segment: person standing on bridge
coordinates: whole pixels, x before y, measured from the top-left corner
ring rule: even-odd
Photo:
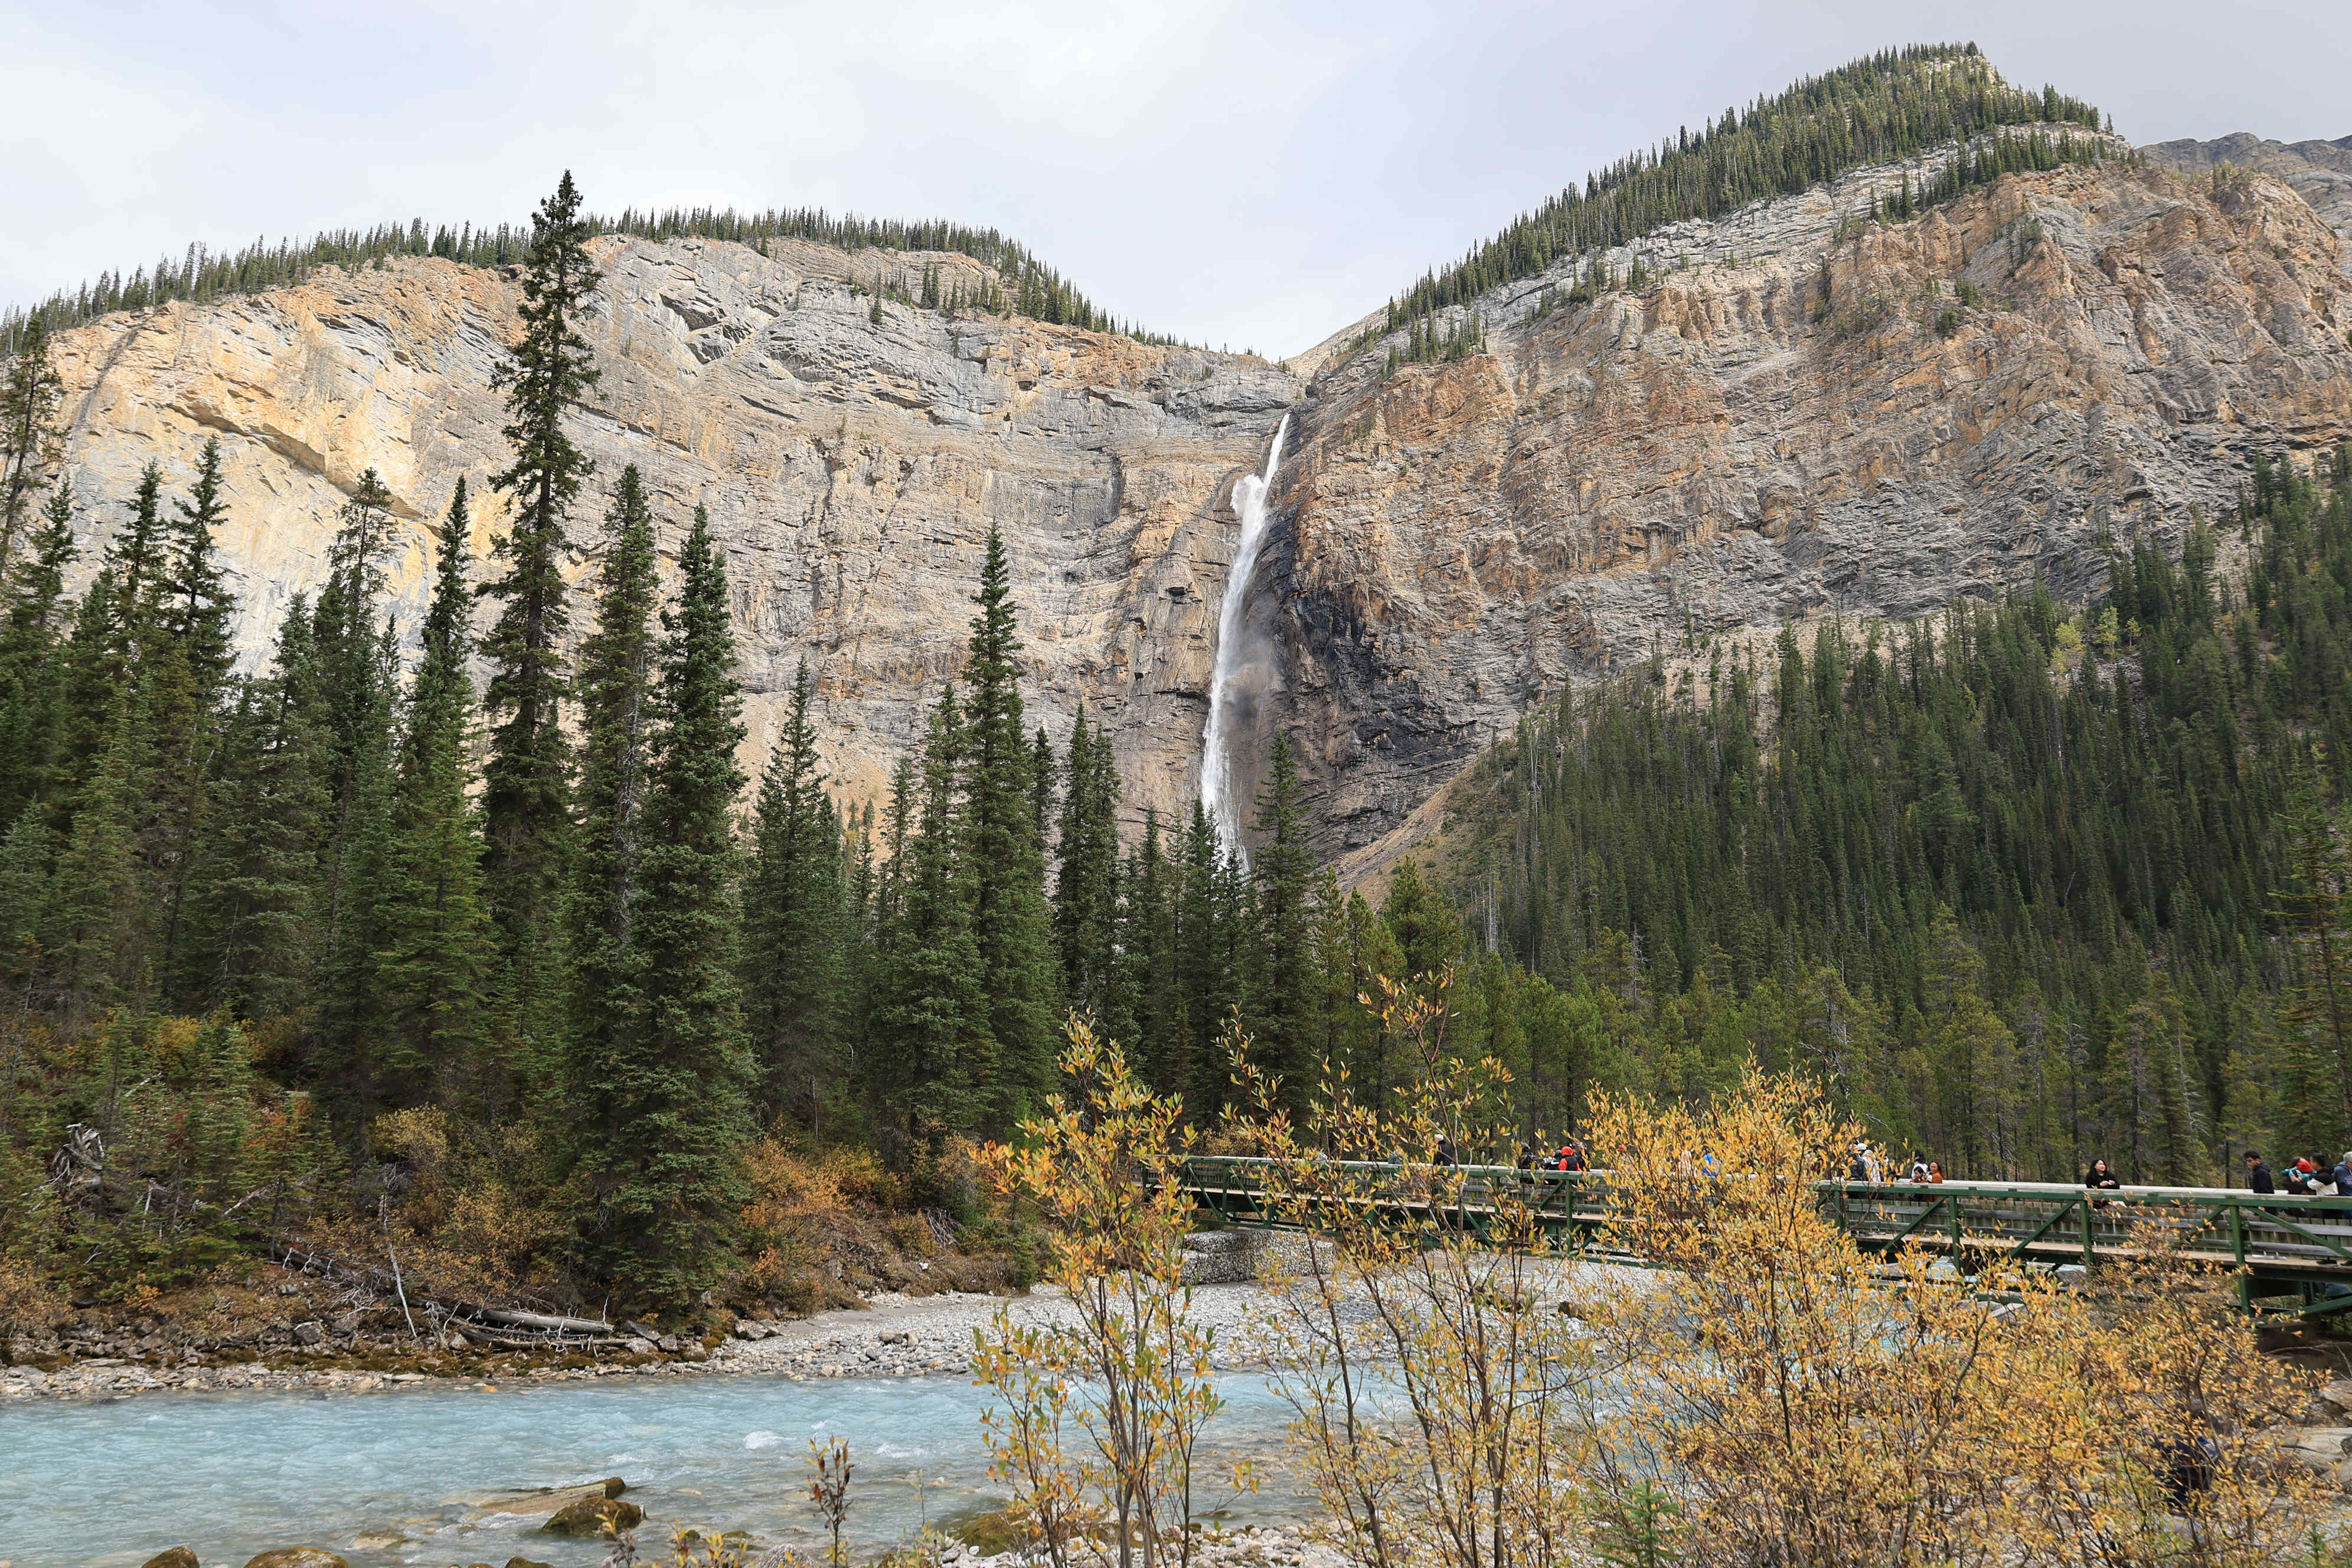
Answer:
[[[2271,1172],[2258,1152],[2248,1151],[2244,1156],[2250,1192],[2259,1194],[2274,1194],[2277,1189]]]
[[[2083,1184],[2085,1189],[2095,1191],[2119,1191],[2121,1183],[2104,1158],[2095,1160],[2084,1176]]]
[[[2333,1174],[2336,1194],[2341,1195],[2352,1195],[2352,1149],[2345,1152],[2342,1160],[2335,1168]]]

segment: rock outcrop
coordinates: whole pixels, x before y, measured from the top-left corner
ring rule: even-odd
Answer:
[[[1017,320],[874,304],[877,284],[972,286],[978,265],[960,256],[604,238],[591,334],[604,372],[576,423],[606,487],[628,461],[644,469],[673,547],[693,506],[706,505],[730,556],[757,765],[798,659],[815,673],[826,763],[842,794],[875,799],[961,655],[985,531],[1002,526],[1013,559],[1033,707],[1058,740],[1080,703],[1112,733],[1134,808],[1190,809],[1220,599],[1234,543],[1233,480],[1255,467],[1285,411],[1297,415],[1253,598],[1282,654],[1274,718],[1297,739],[1327,852],[1378,843],[1529,703],[1665,649],[1829,613],[1908,618],[2039,575],[2073,597],[2096,588],[2106,537],[2180,532],[2229,503],[2256,452],[2306,454],[2352,433],[2352,292],[2341,241],[2294,185],[2265,174],[2177,175],[2148,161],[2010,176],[1900,226],[1856,217],[1902,176],[1885,169],[1643,240],[1645,286],[1569,303],[1571,261],[1480,300],[1478,353],[1386,371],[1387,340],[1341,333],[1288,367]],[[93,532],[110,531],[144,462],[184,482],[204,439],[225,443],[232,521],[222,542],[247,605],[239,646],[257,659],[290,596],[317,584],[340,506],[367,467],[391,485],[404,527],[394,574],[403,624],[415,625],[429,570],[428,529],[461,473],[479,489],[505,458],[491,369],[516,328],[514,276],[416,258],[250,297],[109,318],[63,337],[71,472]],[[600,490],[573,520],[583,577],[602,531]],[[503,498],[484,496],[477,551],[503,528]],[[2307,171],[2331,167],[2311,143],[2289,150]],[[2315,201],[2338,187],[2284,170]]]
[[[2122,163],[2006,177],[1905,225],[1865,225],[1851,217],[1895,178],[1881,170],[1710,223],[1683,223],[1642,243],[1648,286],[1566,305],[1570,262],[1481,300],[1484,352],[1383,374],[1389,339],[1323,356],[1274,495],[1283,519],[1260,570],[1286,647],[1283,718],[1301,741],[1328,851],[1371,847],[1531,702],[1662,652],[1822,614],[1909,618],[2040,575],[2069,597],[2092,592],[2105,574],[2104,538],[2151,532],[2177,543],[2194,510],[2211,517],[2231,500],[2255,453],[2308,453],[2352,433],[2352,299],[2336,236],[2288,185],[2259,174],[2223,186]]]
[[[2210,141],[2182,139],[2140,148],[2141,155],[2154,164],[2183,174],[2209,177],[2221,168],[2258,172],[2278,177],[2294,189],[2347,244],[2342,260],[2352,265],[2352,136],[2335,141],[2311,140],[2287,144],[2242,132]]]
[[[1255,467],[1298,384],[1262,360],[1166,347],[1022,320],[940,314],[873,298],[887,283],[910,289],[931,267],[944,289],[977,291],[980,265],[962,256],[845,251],[779,239],[767,254],[720,241],[595,241],[604,276],[587,329],[604,371],[575,426],[599,469],[572,523],[584,579],[602,532],[603,491],[634,461],[658,500],[667,551],[702,503],[728,552],[750,700],[747,763],[763,757],[778,697],[804,657],[817,679],[828,766],[851,798],[879,796],[895,756],[920,738],[923,712],[960,661],[986,531],[1001,524],[1013,559],[1034,707],[1058,737],[1080,701],[1115,733],[1134,800],[1189,810],[1218,599],[1232,545],[1231,479]],[[112,317],[62,336],[58,351],[72,420],[67,463],[92,532],[110,533],[145,462],[183,483],[205,439],[223,441],[231,520],[221,542],[244,603],[239,650],[259,659],[290,597],[318,585],[341,504],[371,467],[392,489],[404,527],[391,571],[404,626],[419,620],[431,563],[429,531],[461,474],[475,490],[478,550],[502,531],[507,510],[486,483],[506,459],[491,371],[516,330],[517,277],[438,259],[405,258],[255,296]]]

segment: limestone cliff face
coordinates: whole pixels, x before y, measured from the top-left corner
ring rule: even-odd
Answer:
[[[800,658],[818,676],[828,766],[851,797],[878,796],[894,757],[920,738],[922,712],[960,662],[985,535],[1001,524],[1013,564],[1034,708],[1059,739],[1078,702],[1114,731],[1135,800],[1189,810],[1218,599],[1232,546],[1231,479],[1256,464],[1297,382],[1261,361],[1165,348],[1017,320],[949,317],[887,302],[871,321],[875,284],[918,285],[927,264],[943,270],[942,289],[978,285],[979,265],[959,255],[854,254],[779,240],[767,256],[731,243],[601,240],[595,251],[605,276],[588,330],[604,370],[574,427],[599,468],[573,519],[579,581],[592,573],[606,491],[626,462],[639,465],[658,501],[667,551],[702,503],[729,554],[757,761]],[[146,461],[183,483],[206,437],[223,440],[231,519],[221,542],[244,600],[240,648],[260,658],[290,595],[316,587],[341,505],[364,468],[380,472],[405,521],[393,573],[404,626],[418,621],[431,563],[428,531],[462,473],[477,494],[478,552],[505,527],[506,505],[486,484],[506,459],[491,368],[515,332],[516,279],[441,260],[413,258],[250,298],[114,317],[68,334],[58,347],[72,421],[68,464],[92,533],[110,534]]]
[[[1568,264],[1480,300],[1481,353],[1382,374],[1391,342],[1344,333],[1286,368],[1024,321],[872,305],[877,282],[976,284],[974,262],[791,244],[598,241],[604,278],[589,326],[604,374],[575,423],[600,471],[572,525],[589,574],[606,488],[628,461],[643,468],[674,545],[693,506],[706,504],[730,556],[758,760],[798,658],[818,675],[827,764],[845,795],[875,797],[960,657],[985,531],[1001,524],[1013,560],[1034,707],[1058,740],[1080,701],[1113,732],[1133,804],[1190,809],[1219,605],[1234,543],[1233,480],[1258,466],[1286,410],[1295,417],[1251,602],[1280,656],[1273,717],[1297,740],[1327,851],[1367,850],[1531,702],[1683,642],[1828,613],[1909,617],[2040,574],[2073,597],[2096,587],[2103,534],[2179,536],[2192,510],[2226,505],[2256,452],[2308,452],[2352,432],[2352,287],[2337,237],[2294,188],[2261,173],[2224,182],[2116,163],[2008,178],[1901,226],[1864,226],[1850,216],[1899,180],[1890,168],[1643,241],[1646,286],[1567,304]],[[394,574],[404,624],[415,622],[430,562],[425,532],[461,473],[479,489],[505,458],[490,370],[515,329],[513,277],[417,258],[246,299],[110,318],[64,338],[72,474],[93,533],[109,533],[148,459],[183,483],[205,438],[223,439],[233,520],[222,542],[246,600],[242,647],[258,657],[289,595],[317,584],[338,509],[364,468],[383,474],[407,524]],[[504,528],[503,500],[484,497],[477,551]]]
[[[1300,741],[1332,851],[1372,846],[1531,701],[1695,638],[1828,614],[1909,617],[2040,574],[2068,596],[2092,590],[2105,571],[2099,536],[2150,530],[2176,542],[2195,507],[2210,515],[2230,500],[2255,452],[2311,451],[2352,432],[2352,293],[2332,231],[2285,184],[2257,175],[2216,196],[2211,182],[2118,164],[2008,177],[1906,226],[1841,223],[1896,176],[1881,171],[1709,224],[1685,223],[1642,243],[1651,285],[1544,312],[1546,284],[1566,290],[1570,268],[1496,290],[1480,302],[1485,352],[1382,375],[1386,341],[1354,354],[1323,349],[1274,499],[1282,519],[1260,571],[1286,656],[1280,717]]]

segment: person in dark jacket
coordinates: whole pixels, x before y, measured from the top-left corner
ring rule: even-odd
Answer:
[[[2094,1161],[2084,1178],[2083,1184],[2086,1189],[2109,1191],[2119,1190],[2121,1183],[2104,1158]]]
[[[2258,1152],[2250,1151],[2244,1156],[2250,1192],[2259,1194],[2274,1194],[2277,1189],[2272,1173]]]

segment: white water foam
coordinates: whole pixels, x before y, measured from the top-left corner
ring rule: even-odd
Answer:
[[[1264,677],[1260,650],[1253,647],[1246,626],[1247,595],[1268,523],[1267,496],[1280,459],[1288,423],[1286,413],[1279,424],[1261,474],[1245,476],[1234,485],[1234,504],[1240,520],[1240,531],[1220,610],[1217,642],[1213,663],[1209,714],[1203,737],[1200,783],[1201,799],[1216,829],[1222,848],[1228,854],[1243,853],[1241,839],[1245,803],[1236,798],[1234,752],[1236,722],[1245,707],[1254,714],[1260,680],[1244,681],[1244,675]]]

